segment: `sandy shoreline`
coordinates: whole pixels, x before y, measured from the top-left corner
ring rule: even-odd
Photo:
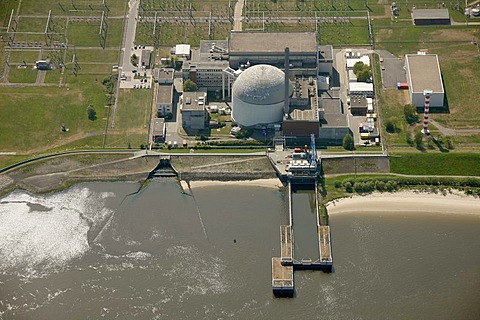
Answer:
[[[255,186],[273,188],[278,188],[283,186],[281,180],[274,178],[276,179],[262,179],[250,180],[228,181],[202,180],[194,181],[189,182],[191,189],[197,188],[215,186]],[[183,186],[183,180],[182,183]]]
[[[401,191],[393,193],[375,193],[365,196],[356,195],[349,198],[338,199],[328,203],[327,205],[328,214],[332,215],[346,213],[372,213],[383,212],[387,213],[404,212],[432,213],[480,215],[480,199],[465,195],[460,192],[450,193],[444,195],[424,192],[406,191]]]

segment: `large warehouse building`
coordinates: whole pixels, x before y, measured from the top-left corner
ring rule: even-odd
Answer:
[[[230,67],[237,70],[243,64],[249,63],[253,65],[260,64],[268,64],[283,68],[285,55],[284,51],[287,46],[290,50],[290,63],[292,66],[292,76],[296,72],[300,72],[304,75],[309,75],[316,76],[318,72],[319,51],[317,32],[300,32],[292,33],[282,32],[274,33],[252,32],[231,32],[228,41],[228,47]]]
[[[426,54],[421,53],[417,54],[407,54],[405,57],[405,65],[407,80],[409,87],[409,92],[412,104],[417,107],[424,107],[424,90],[432,90],[432,94],[430,100],[430,107],[444,107],[444,93],[445,95],[439,64],[438,56],[434,54]]]

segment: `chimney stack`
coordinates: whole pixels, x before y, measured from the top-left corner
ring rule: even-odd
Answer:
[[[285,81],[284,110],[283,110],[285,115],[289,115],[289,87],[290,89],[289,82],[289,64],[290,66],[289,59],[289,49],[287,46],[285,49],[285,69],[284,67],[285,75]]]

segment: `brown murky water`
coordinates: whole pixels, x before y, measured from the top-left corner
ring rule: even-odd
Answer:
[[[0,199],[0,319],[274,319],[284,317],[301,319],[480,319],[480,217],[476,216],[400,213],[388,214],[344,214],[331,217],[334,266],[334,273],[300,271],[295,273],[296,297],[292,299],[275,299],[271,292],[271,257],[280,255],[279,226],[287,221],[283,195],[279,190],[259,187],[238,187],[226,186],[194,189],[194,197],[182,194],[174,180],[155,180],[139,193],[125,196],[136,191],[139,185],[119,182],[79,184],[63,192],[44,196],[34,196],[18,191]]]

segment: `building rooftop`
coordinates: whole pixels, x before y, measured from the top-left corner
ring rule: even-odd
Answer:
[[[182,96],[182,111],[200,111],[205,109],[206,97],[206,93],[204,92],[184,92]]]
[[[260,64],[251,67],[242,72],[233,84],[232,92],[233,96],[246,103],[257,105],[269,105],[279,103],[285,100],[285,75],[283,71],[273,66]],[[290,95],[293,90],[289,85]]]
[[[329,45],[322,45],[320,46],[319,47],[319,59],[328,61],[333,60],[333,46]]]
[[[187,61],[183,63],[182,69],[222,69],[222,70],[228,67],[229,65],[228,61],[224,60],[218,61],[220,60],[217,60],[213,61]]]
[[[324,110],[325,115],[326,114],[342,114],[341,104],[340,99],[334,98],[322,98],[321,100],[321,104]]]
[[[165,122],[163,118],[156,118],[154,119],[153,134],[156,135],[163,135],[165,131]]]
[[[170,104],[172,103],[173,93],[173,84],[161,84],[158,86],[157,95],[157,103],[162,104]]]
[[[154,72],[154,77],[156,81],[165,82],[172,82],[173,84],[174,73],[174,69],[172,68],[164,68],[160,69],[154,69],[153,74]]]
[[[186,44],[177,44],[175,47],[175,55],[181,55],[186,56],[190,55],[190,49],[191,49],[190,45]]]
[[[286,47],[289,47],[291,53],[316,53],[317,49],[317,34],[314,32],[294,32],[290,33],[284,32],[274,32],[270,33],[256,32],[231,32],[229,40],[229,50],[230,54],[235,53],[260,52],[263,53],[279,53],[283,54]]]
[[[328,113],[324,114],[324,119],[321,121],[322,127],[348,127],[347,116],[346,114],[326,114]]]
[[[414,20],[419,19],[449,19],[449,14],[448,9],[413,9],[412,12],[412,16]]]
[[[405,57],[407,66],[407,70],[410,74],[412,92],[422,92],[428,89],[434,92],[444,92],[439,63],[437,55],[433,54],[417,55],[419,54],[407,54]]]

